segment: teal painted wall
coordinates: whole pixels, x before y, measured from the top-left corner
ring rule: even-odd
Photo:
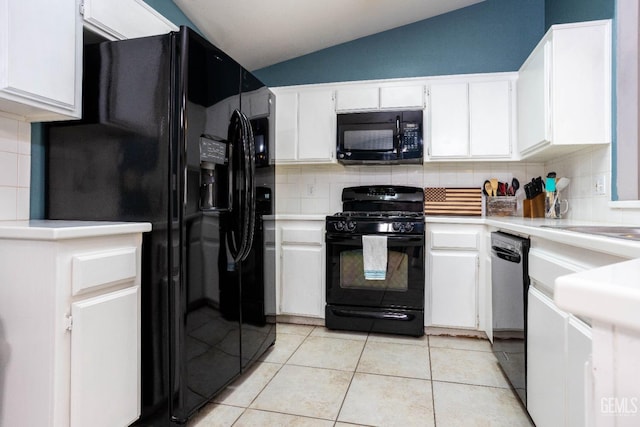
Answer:
[[[475,5],[412,24],[325,49],[254,71],[265,84],[274,86],[375,79],[489,72],[516,71],[543,35],[545,22],[544,0],[487,0]]]
[[[565,23],[607,19],[613,19],[615,11],[615,0],[545,0],[545,29],[547,29],[552,25],[560,23]]]

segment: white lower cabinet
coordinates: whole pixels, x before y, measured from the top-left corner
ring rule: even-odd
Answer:
[[[592,339],[591,328],[580,320],[570,316],[568,320],[567,333],[567,389],[567,426],[572,427],[580,427],[588,425],[586,413],[586,400],[588,393],[586,376],[591,374],[587,369],[586,365],[591,356],[592,350]]]
[[[70,426],[124,426],[136,419],[139,413],[139,361],[140,349],[139,320],[140,286],[135,286],[72,303],[71,310],[73,322],[71,333],[71,407]],[[104,404],[107,399],[112,409],[97,419],[95,415],[104,411]]]
[[[564,426],[565,414],[565,347],[566,325],[568,315],[555,307],[552,300],[534,288],[530,288],[528,296],[527,370],[527,408],[536,425],[540,427]]]
[[[476,311],[478,268],[478,255],[474,253],[435,251],[430,254],[431,292],[431,320],[433,325],[443,326],[473,328],[477,327],[477,309]]]
[[[280,270],[278,275],[279,281],[279,307],[278,314],[311,317],[324,318],[325,298],[325,256],[324,233],[324,221],[278,221],[278,228],[280,232],[279,246]]]
[[[425,323],[431,326],[436,326],[475,329],[479,327],[478,301],[480,278],[479,260],[480,256],[480,244],[483,226],[450,224],[428,224],[427,235],[428,259],[426,277],[426,308]]]
[[[527,409],[537,427],[551,427],[560,426],[579,427],[585,425],[585,365],[591,355],[591,328],[580,320],[557,308],[551,299],[537,289],[532,287],[528,294],[527,372]]]
[[[107,236],[98,231],[94,236],[36,239],[0,238],[0,324],[2,328],[0,343],[3,377],[1,400],[0,426],[126,426],[135,421],[140,413],[140,269],[141,233],[122,234]]]

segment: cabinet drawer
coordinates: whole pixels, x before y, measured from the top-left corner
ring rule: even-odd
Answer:
[[[128,247],[109,251],[98,252],[83,254],[79,254],[72,257],[72,295],[76,295],[84,293],[99,287],[119,282],[134,280],[137,275],[136,247]]]
[[[574,264],[558,259],[534,249],[529,252],[529,275],[532,280],[553,296],[553,290],[555,286],[555,281],[557,277],[582,271],[584,268]]]
[[[283,228],[282,229],[282,244],[291,243],[314,245],[322,245],[324,240],[324,232],[322,228],[314,229]]]
[[[444,231],[430,231],[430,247],[433,249],[464,249],[477,250],[479,246],[479,232],[466,232]]]

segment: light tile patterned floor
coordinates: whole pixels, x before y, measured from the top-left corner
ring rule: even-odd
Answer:
[[[433,336],[417,338],[349,332],[330,331],[323,327],[285,324],[279,324],[277,342],[249,372],[229,387],[191,421],[188,427],[241,426],[334,426],[338,427],[357,426],[509,426],[533,426],[499,368],[488,342],[480,339]]]

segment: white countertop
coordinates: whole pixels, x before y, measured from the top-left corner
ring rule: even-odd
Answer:
[[[28,221],[0,221],[0,238],[5,239],[36,240],[51,240],[70,239],[88,237],[146,232],[151,230],[151,223],[123,222],[81,221],[37,220],[30,220]]]
[[[578,273],[562,276],[556,279],[554,299],[558,307],[574,314],[583,316],[606,323],[625,327],[640,331],[640,259],[635,259]]]
[[[640,241],[630,240],[564,230],[553,228],[547,228],[547,226],[591,226],[595,225],[602,226],[620,226],[620,224],[603,223],[569,220],[564,219],[560,220],[541,218],[503,217],[483,217],[427,216],[425,220],[429,223],[474,224],[481,224],[489,226],[496,230],[502,230],[506,232],[518,234],[527,237],[539,238],[591,250],[628,258],[640,258]]]

